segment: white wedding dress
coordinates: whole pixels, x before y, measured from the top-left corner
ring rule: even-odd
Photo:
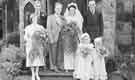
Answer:
[[[82,32],[82,23],[83,23],[83,17],[81,15],[80,11],[78,10],[78,7],[76,6],[76,11],[74,16],[69,15],[69,11],[67,7],[66,12],[64,13],[64,16],[67,21],[68,24],[72,23],[72,22],[76,24],[78,28],[78,35],[81,35]],[[65,70],[74,70],[74,65],[76,64],[74,63],[75,62],[75,55],[74,55],[75,53],[64,53],[64,68]],[[76,27],[76,26],[75,26]],[[79,36],[78,37],[79,37]]]

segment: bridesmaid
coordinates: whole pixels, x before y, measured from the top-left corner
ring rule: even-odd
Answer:
[[[82,34],[80,41],[80,45],[79,43],[75,58],[75,66],[74,77],[75,79],[86,80],[90,80],[94,78],[93,64],[94,58],[93,57],[93,53],[95,53],[94,45],[91,43],[89,42],[91,41],[89,36],[88,33],[83,33],[85,34]]]
[[[98,37],[94,40],[96,52],[94,55],[94,71],[95,79],[93,80],[107,80],[107,74],[105,64],[105,60],[104,59],[107,55],[108,51],[107,50],[103,45],[102,41],[102,37]]]

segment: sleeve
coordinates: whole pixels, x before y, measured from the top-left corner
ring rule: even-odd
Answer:
[[[87,24],[87,15],[85,13],[83,16],[84,19],[82,27],[83,26],[82,30],[84,34],[86,31],[87,33],[87,28],[86,30]]]
[[[81,45],[79,44],[77,48],[76,55],[76,56],[80,55],[81,51]]]
[[[77,15],[78,25],[80,30],[80,34],[82,34],[82,29],[84,20],[82,15],[79,10],[76,10]]]
[[[99,21],[100,31],[103,36],[103,25],[104,27],[103,22],[103,20],[102,11],[99,15]]]
[[[50,16],[48,16],[47,19],[47,30],[50,42],[52,42],[51,30],[52,28],[51,27],[51,23]]]
[[[29,37],[27,26],[24,31],[24,43],[26,43]]]

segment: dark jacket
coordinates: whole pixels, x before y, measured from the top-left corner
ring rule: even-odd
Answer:
[[[92,38],[98,37],[103,35],[103,20],[102,13],[97,11],[95,11],[95,14],[92,14],[89,9],[84,16],[84,21],[83,28],[83,32],[86,32],[90,35],[94,37]]]

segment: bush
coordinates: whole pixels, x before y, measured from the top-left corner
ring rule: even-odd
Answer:
[[[9,33],[7,37],[7,41],[6,39],[7,44],[11,44],[16,46],[19,47],[20,45],[20,33],[18,32],[11,32],[13,33]]]
[[[8,75],[9,77],[13,78],[18,75],[19,75],[19,74],[21,71],[20,67],[21,69],[22,66],[22,62],[25,58],[25,54],[24,53],[20,48],[16,47],[13,45],[9,45],[8,47],[3,49],[0,56],[0,61],[1,65],[0,63],[1,68],[5,70],[5,71]]]

